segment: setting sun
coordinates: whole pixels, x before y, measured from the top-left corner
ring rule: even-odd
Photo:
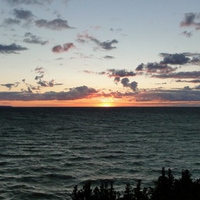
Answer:
[[[114,106],[110,103],[103,103],[99,105],[102,107],[110,107]]]
[[[114,106],[113,99],[111,98],[105,98],[107,99],[102,99],[100,104],[98,105],[101,107],[113,107]]]

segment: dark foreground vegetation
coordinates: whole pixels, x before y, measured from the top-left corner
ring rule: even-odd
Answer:
[[[146,187],[142,188],[140,179],[137,183],[135,187],[133,187],[127,183],[125,187],[125,191],[121,192],[115,191],[114,187],[112,182],[108,183],[103,181],[100,186],[92,188],[91,186],[91,182],[88,181],[80,190],[76,185],[74,188],[72,195],[72,200],[200,200],[200,179],[193,180],[189,171],[187,170],[182,171],[181,177],[179,179],[175,179],[170,168],[167,172],[163,167],[161,176],[159,176],[156,182],[154,187]]]

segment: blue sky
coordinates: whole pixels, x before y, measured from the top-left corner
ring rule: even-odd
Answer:
[[[148,105],[200,105],[200,51],[199,47],[200,29],[200,1],[194,0],[190,1],[182,0],[100,0],[1,0],[0,21],[0,50],[1,68],[0,91],[0,105],[26,106],[125,106]]]

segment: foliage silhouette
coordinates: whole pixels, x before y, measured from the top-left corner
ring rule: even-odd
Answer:
[[[91,182],[89,181],[84,185],[82,189],[78,189],[76,185],[72,193],[72,200],[200,200],[200,179],[194,180],[191,177],[191,173],[187,170],[182,170],[181,178],[175,179],[173,175],[171,170],[165,171],[165,168],[162,168],[161,176],[159,176],[156,182],[154,187],[147,187],[141,188],[141,180],[138,180],[135,188],[132,188],[129,183],[126,184],[124,192],[119,192],[115,190],[113,186],[113,182],[108,183],[103,181],[99,187],[91,188]]]

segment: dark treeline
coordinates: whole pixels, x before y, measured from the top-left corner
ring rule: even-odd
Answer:
[[[167,172],[163,167],[161,176],[159,176],[156,182],[154,187],[147,187],[141,188],[141,179],[137,182],[136,186],[132,187],[129,183],[126,184],[124,192],[115,191],[114,187],[112,182],[108,183],[109,182],[102,182],[100,186],[97,186],[93,188],[91,186],[91,182],[89,181],[80,189],[75,185],[72,195],[72,200],[200,200],[200,179],[194,180],[191,177],[191,173],[187,170],[183,170],[180,178],[175,179],[170,168]]]

